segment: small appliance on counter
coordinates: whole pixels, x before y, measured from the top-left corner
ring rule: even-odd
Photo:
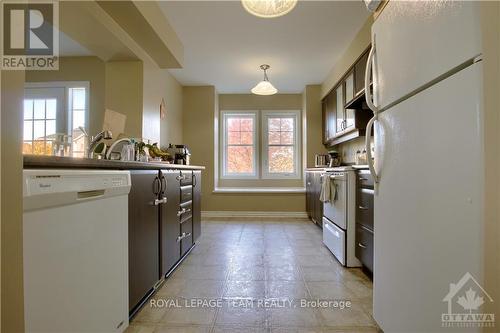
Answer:
[[[325,167],[329,165],[330,158],[329,155],[323,154],[316,154],[315,157],[315,167]]]
[[[337,167],[341,165],[341,159],[337,151],[331,150],[333,151],[329,151],[329,167]]]
[[[191,154],[187,146],[179,144],[174,146],[175,145],[170,144],[167,150],[168,153],[172,156],[174,156],[174,163],[177,164],[186,165],[190,165],[190,158]]]

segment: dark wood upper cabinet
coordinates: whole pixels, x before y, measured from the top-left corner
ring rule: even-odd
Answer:
[[[336,89],[335,90],[336,106],[335,113],[336,129],[335,133],[337,134],[342,132],[344,128],[344,85],[343,83],[339,85],[338,85]]]
[[[364,95],[364,78],[369,49],[369,47],[349,69],[346,73],[322,101],[323,107],[323,127],[324,129],[323,142],[326,146],[331,146],[365,135],[366,125],[373,113],[367,108]]]
[[[354,96],[356,96],[363,92],[365,87],[365,83],[364,80],[366,67],[368,58],[369,50],[366,50],[362,55],[356,63],[354,67],[354,82],[355,92]]]

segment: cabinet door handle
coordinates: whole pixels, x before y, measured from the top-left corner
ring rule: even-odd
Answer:
[[[164,193],[167,191],[167,180],[162,174],[161,183],[161,192]]]
[[[362,206],[358,206],[359,209],[363,210],[367,210],[370,208]]]
[[[358,243],[358,246],[364,249],[367,248],[364,244],[360,243]]]
[[[191,209],[189,209],[183,208],[182,210],[178,211],[177,215],[178,217],[188,212],[191,212]]]
[[[163,197],[162,199],[155,199],[154,201],[154,205],[157,206],[161,204],[163,204],[167,203],[167,197]]]
[[[185,235],[185,233],[183,233],[183,234],[177,237],[176,241],[179,242],[182,240]]]
[[[197,179],[196,174],[193,174],[192,178],[193,180],[193,187],[195,187],[197,182]]]
[[[368,179],[367,178],[359,177],[358,180],[363,181],[368,181]]]
[[[183,239],[191,236],[191,233],[184,233],[186,232],[182,233],[183,234],[177,237],[177,242],[179,242]]]
[[[160,193],[161,189],[161,182],[158,176],[156,177],[155,178],[153,184],[153,194],[158,195]]]

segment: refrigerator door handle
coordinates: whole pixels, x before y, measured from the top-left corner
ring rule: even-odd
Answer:
[[[374,180],[375,189],[375,193],[377,193],[377,186],[379,182],[379,177],[376,172],[374,166],[374,164],[371,151],[371,132],[374,124],[378,119],[377,120],[378,116],[376,113],[369,121],[366,127],[365,142],[365,146],[367,157],[367,163],[371,174]]]
[[[369,53],[365,73],[365,90],[366,102],[368,106],[372,111],[375,116],[370,119],[366,127],[365,142],[365,146],[367,157],[367,163],[369,167],[370,172],[374,180],[375,194],[378,192],[377,190],[379,178],[375,170],[371,150],[371,134],[374,123],[378,120],[379,109],[374,105],[372,93],[370,89],[370,76],[372,68],[373,58],[376,51],[375,36],[373,34],[372,42],[372,46]],[[375,89],[375,84],[373,86]]]
[[[372,93],[370,89],[370,76],[372,69],[373,57],[375,53],[376,48],[375,41],[375,36],[374,34],[373,39],[372,46],[369,53],[367,61],[367,63],[365,71],[365,93],[367,106],[371,109],[376,117],[379,113],[379,109],[374,105]],[[373,86],[375,89],[375,84]]]

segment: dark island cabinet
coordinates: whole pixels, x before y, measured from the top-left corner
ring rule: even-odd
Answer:
[[[199,238],[201,234],[201,201],[202,193],[201,189],[202,183],[202,174],[201,170],[193,170],[193,210],[192,214],[193,224],[193,241],[196,242]]]
[[[151,291],[161,278],[159,268],[159,231],[158,224],[160,212],[158,208],[159,202],[158,203],[161,187],[158,170],[130,170],[132,186],[129,195],[129,203],[128,207],[129,219],[128,227],[129,243],[129,305],[131,310]]]
[[[163,196],[167,199],[165,204],[162,206],[161,211],[160,230],[161,242],[160,256],[161,260],[161,270],[162,276],[165,276],[181,257],[178,240],[181,231],[177,215],[180,202],[180,198],[179,194],[180,188],[178,177],[180,176],[180,172],[177,170],[161,170],[162,190]]]
[[[319,199],[321,191],[321,180],[322,170],[307,170],[306,173],[306,208],[308,216],[314,223],[321,227],[322,225],[323,207],[323,203]]]
[[[129,305],[130,314],[132,317],[167,276],[180,264],[190,251],[201,234],[201,170],[185,170],[167,169],[165,170],[130,170],[132,184],[129,196]]]
[[[368,170],[360,170],[357,172],[356,205],[356,248],[355,252],[356,256],[367,269],[371,272],[373,272],[373,261],[374,251],[373,247],[374,239],[374,185],[373,178]]]

